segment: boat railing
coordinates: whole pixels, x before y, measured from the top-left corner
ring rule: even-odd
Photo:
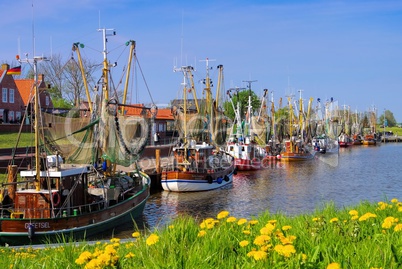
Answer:
[[[92,204],[86,204],[74,206],[49,208],[51,207],[33,208],[24,208],[4,207],[0,207],[0,218],[20,219],[24,219],[26,215],[32,216],[36,216],[34,218],[30,217],[30,219],[41,218],[46,218],[46,212],[53,212],[56,217],[67,217],[76,216],[88,213],[96,212],[101,210],[108,206],[111,201],[101,200],[101,201],[90,203]]]

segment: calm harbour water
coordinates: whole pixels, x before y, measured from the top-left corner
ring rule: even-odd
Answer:
[[[376,202],[388,200],[395,198],[402,200],[402,164],[401,159],[402,143],[385,143],[375,146],[355,146],[348,148],[341,148],[338,154],[317,154],[315,160],[306,162],[292,163],[276,162],[270,168],[253,172],[239,172],[234,178],[232,184],[221,189],[211,191],[194,193],[179,193],[162,191],[152,194],[146,205],[142,219],[138,220],[139,227],[143,229],[152,229],[169,223],[171,219],[183,214],[187,214],[198,218],[215,217],[221,210],[228,210],[232,216],[248,218],[258,215],[267,210],[272,213],[281,212],[290,216],[305,213],[310,213],[327,203],[332,202],[339,208],[356,205],[362,201]],[[130,236],[133,230],[133,224],[128,224],[115,231],[115,235],[122,238]]]

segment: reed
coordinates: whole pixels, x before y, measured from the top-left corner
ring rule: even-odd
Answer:
[[[214,218],[198,220],[188,216],[180,216],[164,227],[159,227],[152,231],[133,231],[133,240],[125,241],[115,238],[105,243],[99,242],[95,244],[66,242],[55,248],[36,249],[30,248],[15,249],[4,247],[0,249],[1,257],[0,268],[178,268],[354,268],[400,268],[402,264],[402,224],[399,220],[402,213],[402,203],[395,199],[387,202],[371,203],[362,201],[357,207],[337,209],[333,203],[329,203],[312,213],[289,217],[282,213],[273,214],[266,212],[257,217],[247,219],[237,218],[226,211],[221,212]]]

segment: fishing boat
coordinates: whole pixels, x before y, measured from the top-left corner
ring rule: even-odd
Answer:
[[[251,86],[243,92],[248,93],[248,105],[245,119],[241,118],[240,102],[239,93],[239,89],[232,89],[227,92],[235,114],[235,119],[231,133],[232,133],[235,126],[237,132],[231,134],[226,146],[226,151],[234,157],[236,169],[240,171],[247,171],[258,170],[264,168],[269,160],[268,160],[266,148],[268,132],[268,115],[265,113],[266,109],[266,103],[265,99],[268,91],[269,90],[265,89],[263,95],[260,99],[260,104],[261,104],[258,115],[254,116],[252,104]],[[237,102],[235,107],[233,97],[236,97]],[[235,96],[230,93],[234,90],[236,90]]]
[[[348,146],[353,145],[353,143],[352,139],[349,137],[350,136],[344,133],[340,133],[342,134],[339,137],[339,147],[345,148],[343,147],[350,147]]]
[[[376,130],[376,122],[377,118],[376,113],[376,109],[372,107],[365,115],[365,121],[364,119],[365,125],[363,130],[364,134],[362,144],[362,145],[371,146],[375,145],[382,140],[378,137]]]
[[[18,173],[17,165],[9,165],[7,182],[2,183],[0,211],[0,244],[16,245],[55,242],[83,239],[119,226],[122,222],[131,221],[142,215],[147,200],[150,194],[150,178],[135,165],[148,139],[140,133],[136,123],[147,120],[139,117],[127,118],[122,113],[123,108],[116,97],[107,95],[112,91],[108,82],[110,78],[109,70],[112,65],[107,61],[106,38],[108,29],[99,29],[103,34],[104,53],[101,91],[95,97],[96,101],[92,102],[88,94],[91,117],[76,116],[80,111],[72,111],[69,117],[59,117],[41,112],[39,101],[39,90],[38,85],[37,64],[44,59],[37,57],[25,61],[33,64],[34,74],[33,98],[34,116],[30,119],[33,123],[35,134],[35,157],[31,167]],[[130,40],[130,58],[134,54],[135,42]],[[75,43],[72,48],[79,55],[79,43]],[[123,167],[128,170],[123,172]]]
[[[174,70],[183,72],[183,103],[172,109],[179,130],[180,138],[178,145],[172,148],[171,161],[167,166],[162,167],[161,178],[161,184],[164,191],[187,192],[206,191],[216,189],[232,183],[233,176],[236,172],[233,157],[220,148],[226,137],[226,128],[224,125],[227,120],[219,109],[219,87],[217,88],[216,99],[212,101],[211,83],[209,75],[209,60],[206,58],[207,74],[204,81],[205,85],[204,91],[206,96],[201,105],[198,104],[193,79],[193,67],[185,66]],[[188,106],[187,95],[188,91],[194,94],[195,111],[191,111]],[[218,66],[219,72],[218,84],[222,76],[223,66]]]
[[[284,150],[281,154],[281,161],[293,162],[294,161],[304,161],[313,159],[317,151],[315,151],[312,144],[311,131],[308,124],[310,117],[310,112],[312,99],[310,97],[307,114],[304,114],[303,102],[302,95],[300,89],[299,108],[298,121],[295,121],[295,118],[292,101],[291,97],[288,98],[289,112],[288,137],[284,142]]]

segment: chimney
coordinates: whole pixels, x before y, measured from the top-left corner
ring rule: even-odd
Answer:
[[[11,67],[7,64],[2,64],[1,69],[2,70],[6,71]]]
[[[40,74],[38,77],[38,80],[42,82],[44,82],[44,79],[45,75],[44,74]]]

